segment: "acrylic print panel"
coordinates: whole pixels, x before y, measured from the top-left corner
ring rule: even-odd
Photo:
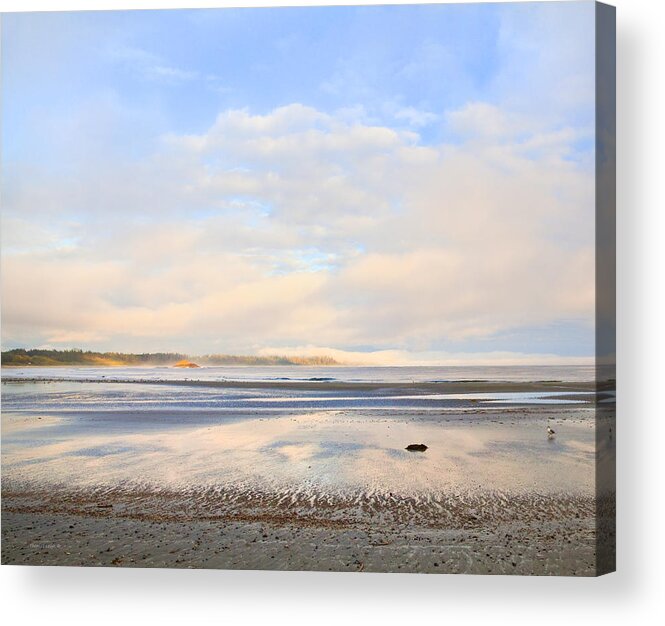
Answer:
[[[614,568],[614,9],[590,2],[3,14],[2,205],[2,560],[3,564],[593,576]]]

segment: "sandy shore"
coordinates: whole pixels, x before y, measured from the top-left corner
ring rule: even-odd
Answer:
[[[400,497],[323,500],[312,505],[281,494],[200,492],[187,494],[116,489],[71,493],[64,491],[37,492],[3,489],[2,514],[2,564],[11,564],[207,568],[439,573],[559,575],[595,576],[595,506],[593,498],[530,494],[515,498],[499,493],[457,496],[441,494],[426,501]]]

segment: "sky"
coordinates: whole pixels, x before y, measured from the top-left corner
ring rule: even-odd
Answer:
[[[594,352],[594,8],[592,2],[4,14],[2,18],[2,347],[72,347],[133,352],[174,350],[194,354],[328,354],[346,362],[383,364],[542,363],[591,363]]]

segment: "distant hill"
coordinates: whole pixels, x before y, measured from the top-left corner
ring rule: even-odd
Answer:
[[[327,366],[341,364],[332,358],[324,356],[315,357],[259,356],[250,356],[215,354],[200,356],[194,356],[178,353],[148,353],[136,354],[112,352],[97,352],[74,349],[69,350],[13,349],[1,353],[3,366],[130,366],[153,365],[173,366],[187,362],[193,362],[200,365],[260,365],[264,366],[279,365]]]

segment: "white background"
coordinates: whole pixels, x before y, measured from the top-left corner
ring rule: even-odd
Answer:
[[[214,571],[150,570],[103,568],[57,568],[4,566],[0,568],[0,614],[6,623],[91,624],[197,622],[294,624],[359,623],[475,624],[488,622],[518,624],[637,623],[664,623],[665,553],[661,539],[665,526],[663,505],[665,440],[663,413],[663,302],[665,230],[662,187],[665,182],[664,149],[665,4],[660,0],[613,0],[618,9],[618,218],[618,380],[619,418],[618,463],[618,572],[598,579],[542,578]],[[279,5],[277,0],[197,0],[93,0],[20,1],[0,0],[1,11],[29,10]],[[325,4],[321,1],[312,3],[292,0],[290,5]]]

